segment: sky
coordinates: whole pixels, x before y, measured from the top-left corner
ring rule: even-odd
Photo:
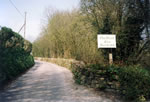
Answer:
[[[42,26],[44,23],[45,18],[46,20],[46,9],[49,8],[50,8],[49,10],[53,9],[53,10],[57,9],[58,10],[71,10],[74,8],[79,7],[79,4],[80,0],[11,0],[16,7],[17,7],[20,12],[20,14],[11,3],[10,0],[0,0],[0,26],[5,27],[3,26],[11,28],[13,31],[18,32],[24,23],[24,18],[25,12],[27,12],[26,27],[26,39],[32,42],[37,38],[41,31]],[[24,29],[21,30],[20,35],[24,36]],[[50,12],[52,11],[47,11]]]

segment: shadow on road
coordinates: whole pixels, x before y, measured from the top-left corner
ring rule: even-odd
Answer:
[[[6,89],[14,82],[20,77],[25,74],[30,70],[34,70],[33,71],[37,69],[42,63],[41,63],[37,61],[35,61],[35,65],[31,68],[30,68],[24,72],[20,74],[20,75],[15,78],[11,80],[9,80],[5,82],[1,85],[0,86],[0,93],[4,91]],[[1,102],[1,101],[0,100],[0,102]]]

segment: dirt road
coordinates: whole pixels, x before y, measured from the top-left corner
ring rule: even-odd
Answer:
[[[50,63],[38,61],[36,61],[36,63],[34,67],[32,68],[25,74],[20,77],[15,81],[6,89],[5,90],[0,92],[0,102],[121,102],[117,100],[112,101],[111,99],[108,99],[97,94],[93,91],[90,89],[88,89],[85,87],[74,84],[72,77],[72,73],[67,69]]]

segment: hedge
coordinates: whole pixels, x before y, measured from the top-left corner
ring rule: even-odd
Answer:
[[[32,50],[32,44],[28,41],[24,39],[18,34],[14,32],[10,29],[5,27],[2,27],[0,31],[0,84],[2,84],[7,81],[15,78],[19,75],[24,72],[28,69],[34,65],[34,60],[32,56],[30,54]]]

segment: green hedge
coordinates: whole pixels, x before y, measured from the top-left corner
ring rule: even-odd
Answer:
[[[119,78],[120,78],[119,82],[121,83],[121,88],[120,86],[121,93],[125,95],[127,97],[125,98],[133,99],[142,98],[142,100],[145,96],[145,98],[149,98],[150,92],[150,75],[148,71],[142,68],[138,67],[134,67],[130,66],[131,67],[125,67],[120,69],[119,74]]]
[[[86,85],[90,86],[97,89],[112,89],[117,92],[119,92],[123,97],[124,95],[126,99],[134,101],[132,100],[134,100],[137,102],[143,102],[150,97],[150,75],[148,71],[138,66],[119,67],[115,66],[109,66],[97,65],[79,66],[81,65],[74,63],[76,64],[72,64],[72,73],[73,71],[75,81],[79,84]]]
[[[32,44],[29,42],[25,40],[18,34],[14,32],[11,29],[4,27],[0,29],[0,84],[8,80],[11,80],[15,78],[19,75],[24,72],[29,68],[34,65],[34,60],[32,56],[30,54],[32,50]]]

